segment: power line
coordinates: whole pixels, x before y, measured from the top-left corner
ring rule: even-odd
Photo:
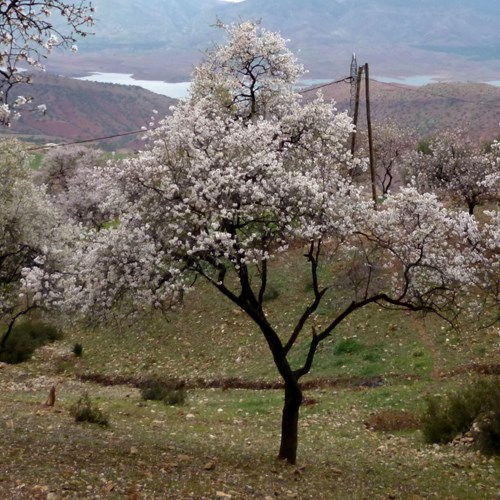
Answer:
[[[370,81],[382,85],[396,88],[420,94],[424,93],[428,95],[445,99],[451,99],[471,104],[485,105],[497,107],[500,107],[500,103],[479,101],[439,93],[435,92],[429,91],[422,86],[415,88],[403,84],[380,81],[370,77]],[[353,83],[353,78],[351,76],[330,82],[314,87],[301,90],[300,93],[310,92],[331,85],[346,82]]]
[[[490,107],[496,107],[500,108],[500,103],[476,101],[459,97],[442,94],[426,90],[421,87],[415,88],[402,84],[387,82],[382,82],[370,77],[370,81],[377,83],[384,86],[393,87],[420,94],[424,93],[427,95],[447,99],[451,99],[471,104],[482,105],[486,105]],[[82,144],[106,140],[139,134],[143,134],[149,130],[154,129],[140,129],[123,133],[104,136],[89,139],[85,139],[63,143],[58,143],[50,147],[62,147],[72,145]],[[300,94],[308,93],[333,85],[343,83],[348,83],[352,84],[353,80],[352,76],[347,76],[340,79],[315,86],[306,88],[299,90]],[[37,151],[47,149],[47,145],[42,146],[36,146],[28,149],[28,151]]]
[[[352,79],[351,75],[343,78],[338,80],[325,83],[317,86],[311,87],[306,88],[299,91],[301,94],[314,91],[331,85],[342,83],[351,83]]]
[[[111,135],[94,138],[90,139],[86,139],[64,143],[56,143],[52,146],[46,146],[48,145],[32,147],[27,150],[29,151],[33,151],[47,149],[47,147],[60,147],[72,145],[81,144],[99,141],[116,138],[133,135],[146,132],[153,129],[142,129],[138,130],[132,131],[129,132]]]
[[[150,130],[155,130],[153,129],[142,129],[133,131],[105,136],[62,143],[58,143],[51,147],[62,147],[72,145],[82,144],[100,141],[122,137],[144,133]],[[351,77],[344,77],[344,78],[334,81],[329,82],[313,87],[303,89],[298,91],[301,94],[314,91],[331,85],[347,82],[350,82]],[[35,151],[47,149],[50,146],[45,145],[43,146],[39,146],[33,147],[28,149],[28,151]]]

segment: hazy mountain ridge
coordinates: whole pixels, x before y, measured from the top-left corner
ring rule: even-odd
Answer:
[[[201,52],[223,36],[213,26],[219,17],[224,23],[259,18],[266,28],[281,32],[284,37],[291,40],[290,46],[315,77],[326,77],[338,73],[349,64],[351,52],[356,51],[362,58],[380,67],[380,73],[394,76],[412,74],[437,74],[451,79],[472,80],[471,75],[478,75],[477,80],[495,79],[500,72],[500,34],[500,3],[486,0],[422,0],[415,2],[399,0],[246,0],[240,3],[229,3],[218,0],[151,0],[140,2],[129,0],[95,0],[96,16],[95,36],[82,40],[80,59],[82,69],[99,70],[85,63],[94,51],[99,50],[108,64],[147,74],[149,69],[140,61],[155,56],[157,63],[156,73],[164,78],[188,78],[193,65],[202,58]]]

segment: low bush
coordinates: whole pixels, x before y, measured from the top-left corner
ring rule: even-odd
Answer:
[[[334,346],[333,351],[335,355],[347,354],[351,354],[359,352],[364,348],[363,344],[357,340],[352,338],[350,339],[344,339],[337,342]]]
[[[486,455],[500,455],[500,387],[497,385],[497,393],[496,400],[491,410],[482,414],[474,423],[472,429],[472,433],[477,443],[479,450]],[[500,380],[498,382],[500,385]]]
[[[367,420],[363,423],[370,429],[376,431],[388,432],[405,431],[416,430],[420,428],[420,420],[414,415],[406,411],[390,410],[382,410],[375,414],[369,416]]]
[[[75,343],[72,350],[73,354],[77,357],[81,357],[83,353],[83,348],[82,344],[78,343]]]
[[[86,422],[96,424],[105,427],[109,426],[109,422],[108,418],[91,400],[88,394],[84,394],[70,409],[70,413],[74,418],[76,422]]]
[[[59,339],[62,337],[62,333],[58,328],[53,325],[39,321],[27,320],[18,323],[14,327],[4,346],[0,351],[0,361],[13,364],[20,363],[29,360],[33,354],[35,350],[41,346]]]
[[[497,376],[489,379],[482,379],[477,381],[459,392],[454,392],[444,396],[427,397],[427,407],[422,419],[422,429],[425,440],[430,443],[448,443],[461,434],[469,432],[473,435],[477,446],[484,454],[500,454],[500,380]]]
[[[272,286],[268,286],[263,296],[263,300],[266,302],[269,302],[277,299],[280,295],[279,290],[276,288]]]
[[[154,377],[148,377],[143,380],[140,387],[142,399],[147,400],[163,401],[166,405],[180,405],[184,403],[186,399],[186,391],[184,385],[177,381],[162,380]]]

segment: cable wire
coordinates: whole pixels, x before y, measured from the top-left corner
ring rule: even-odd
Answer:
[[[299,93],[303,94],[304,93],[310,92],[332,85],[342,83],[351,83],[353,77],[349,76],[335,81],[329,82],[316,86],[299,90]]]
[[[466,103],[480,105],[486,105],[490,107],[496,107],[500,108],[500,103],[476,101],[459,97],[436,93],[437,92],[428,91],[422,87],[413,88],[410,86],[403,84],[387,82],[382,82],[376,79],[370,78],[371,81],[381,85],[402,89],[422,95],[424,93],[431,96],[459,101]],[[63,143],[58,143],[51,146],[46,145],[42,146],[36,146],[28,149],[28,151],[33,151],[44,150],[50,147],[62,147],[71,145],[82,144],[106,140],[138,134],[143,134],[152,129],[141,129],[133,131],[88,139],[84,139],[80,140]],[[352,82],[352,77],[348,76],[340,79],[312,87],[300,89],[298,93],[303,94],[311,92],[333,85]]]
[[[99,141],[116,138],[143,133],[143,134],[152,129],[141,129],[137,130],[123,133],[105,136],[89,139],[85,139],[64,143],[56,143],[53,145],[46,145],[33,147],[27,149],[30,151],[43,150],[52,147],[62,147],[72,145],[81,144]]]

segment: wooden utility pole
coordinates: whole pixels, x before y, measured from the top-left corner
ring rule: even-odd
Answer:
[[[354,155],[355,151],[356,136],[358,132],[358,119],[360,99],[360,90],[363,71],[365,75],[365,88],[366,110],[367,127],[369,151],[369,160],[371,183],[372,198],[376,208],[377,199],[376,186],[375,163],[373,145],[370,99],[369,72],[369,67],[367,62],[364,65],[359,67],[358,70],[356,84],[356,93],[353,120],[353,124],[355,128],[351,138],[351,154]]]
[[[353,124],[355,128],[352,134],[351,141],[351,154],[354,155],[355,149],[355,140],[357,132],[358,116],[359,112],[360,94],[361,80],[364,66],[358,68],[356,83],[356,91],[354,111],[353,120]]]
[[[370,96],[369,91],[369,67],[367,62],[364,67],[365,67],[365,80],[366,102],[367,126],[369,149],[369,156],[370,170],[371,180],[372,196],[375,207],[377,202],[376,185],[375,167],[373,147],[372,125],[371,122]]]
[[[356,58],[355,53],[353,53],[351,62],[350,73],[350,83],[351,87],[350,96],[350,103],[349,114],[351,117],[353,116],[356,90],[357,89],[356,82],[358,71],[358,66]]]

